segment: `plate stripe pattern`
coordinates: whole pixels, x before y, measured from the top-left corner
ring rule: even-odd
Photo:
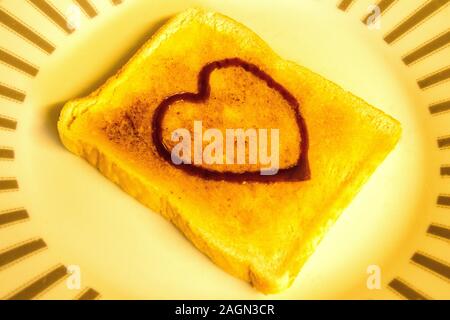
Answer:
[[[17,90],[19,89],[12,88],[2,84],[0,84],[0,96],[13,100],[17,102],[23,102],[25,99],[26,95],[24,92]]]
[[[0,61],[8,65],[29,75],[35,77],[38,73],[38,68],[18,57],[2,49],[0,49]]]
[[[444,48],[449,45],[450,41],[450,30],[445,32],[416,49],[407,55],[402,59],[405,64],[409,65],[439,50]]]
[[[10,130],[16,130],[17,125],[17,121],[6,117],[1,115],[0,116],[0,129],[12,131]]]
[[[63,265],[58,265],[53,268],[44,274],[29,282],[24,287],[17,290],[9,296],[8,295],[7,299],[12,300],[29,300],[35,298],[41,294],[48,290],[59,282],[63,280],[68,274],[66,267]]]
[[[427,232],[429,235],[446,240],[450,240],[450,228],[443,226],[435,224],[431,224],[428,229]]]
[[[423,78],[418,80],[418,84],[421,89],[426,89],[435,85],[443,82],[449,79],[450,79],[450,67],[446,67],[446,68],[428,75]]]
[[[83,11],[89,18],[94,18],[96,15],[97,17],[97,12],[93,5],[87,0],[74,0],[76,4],[80,5],[79,6]]]
[[[27,211],[24,209],[12,209],[14,210],[9,210],[0,214],[0,227],[3,227],[11,224],[28,220],[29,216]]]
[[[53,268],[22,286],[6,297],[6,299],[34,299],[48,290],[68,275],[65,265],[59,264]],[[30,43],[47,54],[51,54],[57,49],[53,44],[24,22],[9,12],[4,8],[0,7],[0,24]],[[0,248],[0,270],[10,266],[43,250],[47,249],[47,245],[42,238],[31,239],[8,248]],[[51,0],[27,0],[27,2],[51,22],[68,35],[76,31],[69,27],[65,16],[53,5]],[[0,51],[0,62],[28,76],[34,77],[39,73],[39,68],[12,52],[2,47]],[[30,218],[28,212],[21,207],[0,212],[0,228],[8,227],[17,223],[26,221]],[[0,96],[13,102],[22,103],[26,97],[26,93],[10,85],[0,83]],[[71,0],[90,18],[97,16],[98,12],[90,0]],[[0,192],[15,191],[19,189],[19,184],[15,178],[0,178]],[[5,115],[0,115],[0,130],[15,131],[18,125],[17,120]],[[100,298],[100,293],[92,288],[87,288],[76,299],[89,300]],[[1,146],[0,151],[0,160],[14,160],[15,154],[13,148]],[[111,4],[115,6],[121,4],[122,0],[111,0]]]
[[[424,4],[407,17],[383,37],[387,44],[392,44],[419,26],[431,17],[439,12],[448,4],[450,0],[426,0]],[[408,66],[413,64],[443,49],[449,45],[450,41],[450,30],[447,29],[430,40],[418,46],[402,57],[402,61]],[[423,253],[415,253],[410,261],[416,265],[445,279],[449,280],[449,266],[442,262]],[[399,278],[395,278],[388,285],[389,288],[404,298],[412,300],[422,299],[429,299],[429,297],[413,287],[405,281]],[[450,67],[446,66],[441,69],[430,73],[417,80],[417,83],[420,89],[425,90],[445,82],[450,78]],[[450,236],[450,232],[449,228],[435,224],[431,224],[427,231],[428,235],[444,240],[448,240]],[[450,101],[447,99],[430,105],[429,110],[432,115],[440,114],[450,110]],[[382,0],[378,2],[378,6],[382,14],[383,14],[398,1],[393,0]],[[446,208],[450,208],[450,196],[446,195],[440,195],[437,199],[437,205]],[[448,137],[441,137],[437,140],[439,149],[446,149],[450,147],[450,136]],[[450,174],[450,166],[441,166],[440,173],[442,177]],[[341,1],[339,9],[346,11],[353,1]],[[370,13],[362,19],[363,23],[367,23]]]
[[[68,34],[72,33],[73,29],[69,28],[68,24],[66,20],[62,14],[52,5],[46,1],[44,0],[27,0],[31,3],[39,10],[50,19],[58,26],[64,31]]]
[[[3,147],[1,148],[0,149],[0,160],[13,160],[15,156],[14,150],[9,148]]]
[[[450,208],[450,196],[446,195],[439,195],[437,199],[437,205],[442,207],[449,208]]]
[[[384,37],[384,39],[389,45],[400,38],[417,26],[422,23],[431,16],[448,4],[449,0],[430,0],[424,5],[413,13],[412,15],[402,22],[393,30]]]
[[[377,5],[378,9],[379,7],[380,13],[381,15],[385,13],[397,0],[381,0]],[[367,24],[371,15],[371,13],[368,13],[362,20],[363,24]]]
[[[47,247],[46,243],[41,239],[34,239],[18,244],[11,248],[9,248],[0,254],[0,271],[4,267],[9,265],[22,259]]]
[[[450,267],[445,263],[437,260],[437,259],[423,253],[415,253],[411,259],[412,262],[423,267],[432,272],[448,280],[450,280]]]
[[[405,298],[409,300],[428,300],[429,298],[415,289],[410,285],[405,282],[404,280],[397,278],[393,280],[388,284],[388,287]]]
[[[50,55],[55,49],[54,45],[49,42],[39,35],[29,27],[10,14],[5,11],[4,9],[0,8],[0,23],[1,23],[10,29],[29,41]]]
[[[438,138],[437,143],[439,148],[441,149],[445,149],[450,147],[450,136],[444,136],[446,137],[442,137]]]
[[[95,300],[99,298],[100,296],[100,294],[95,290],[91,288],[88,288],[82,292],[77,298],[76,296],[76,300]]]
[[[354,0],[343,0],[339,3],[338,8],[343,11],[347,11],[350,7],[353,4]]]
[[[17,180],[13,178],[0,178],[0,192],[10,191],[14,191],[18,189],[19,187]]]
[[[450,175],[450,166],[442,166],[440,169],[440,175],[443,177],[449,177]]]
[[[437,114],[445,112],[450,111],[450,100],[446,100],[446,101],[439,102],[431,105],[429,106],[429,110],[431,114]]]

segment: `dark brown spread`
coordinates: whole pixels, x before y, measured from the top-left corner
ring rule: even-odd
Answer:
[[[310,171],[308,159],[308,150],[309,144],[306,123],[299,110],[299,104],[295,97],[284,87],[256,65],[247,62],[239,58],[231,58],[209,63],[202,68],[198,76],[198,93],[186,92],[178,93],[168,97],[163,100],[156,109],[152,119],[152,140],[158,154],[166,161],[172,165],[190,174],[198,176],[205,179],[216,180],[222,180],[234,182],[269,182],[292,181],[302,181],[310,179]],[[171,105],[179,101],[185,101],[195,103],[201,103],[207,100],[210,95],[211,89],[209,80],[212,72],[217,69],[229,68],[227,67],[240,67],[249,72],[266,83],[268,87],[277,91],[289,105],[295,113],[297,123],[301,137],[300,142],[300,153],[297,161],[295,165],[288,168],[283,168],[273,175],[263,175],[259,172],[245,172],[241,173],[225,171],[223,172],[216,171],[189,164],[182,163],[176,165],[171,160],[171,151],[167,149],[163,142],[162,131],[162,122],[167,111]]]

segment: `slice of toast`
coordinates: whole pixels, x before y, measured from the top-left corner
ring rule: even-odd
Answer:
[[[195,246],[226,271],[248,282],[263,293],[275,293],[289,287],[299,271],[326,232],[379,164],[394,147],[400,138],[401,128],[397,121],[329,81],[297,64],[281,59],[254,33],[242,25],[223,15],[198,9],[189,9],[173,18],[154,35],[123,68],[100,88],[87,97],[70,101],[63,107],[58,124],[61,140],[70,151],[86,159],[125,191],[153,210],[160,213],[178,227]],[[309,175],[301,179],[274,181],[232,181],[225,179],[212,179],[181,169],[160,155],[152,138],[152,127],[155,111],[166,98],[183,92],[197,92],[198,73],[209,63],[236,57],[260,69],[296,98],[307,129],[307,136],[298,134],[300,130],[293,121],[294,111],[263,81],[238,67],[216,70],[210,76],[211,97],[196,106],[182,101],[167,113],[162,125],[162,130],[179,127],[188,127],[195,120],[223,129],[229,126],[280,128],[280,167],[290,168],[300,152],[298,143],[308,138],[308,153]],[[235,173],[251,169],[240,166]],[[239,108],[227,107],[228,103]]]

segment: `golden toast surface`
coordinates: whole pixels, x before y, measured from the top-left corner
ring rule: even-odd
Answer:
[[[401,131],[397,121],[318,75],[294,63],[281,59],[259,37],[242,25],[223,15],[198,9],[189,9],[173,18],[153,36],[125,66],[103,86],[87,97],[68,102],[63,108],[58,125],[61,140],[69,150],[85,158],[106,176],[148,207],[160,213],[177,226],[195,246],[226,271],[249,282],[259,290],[266,293],[278,292],[288,287],[325,233],[363,184],[398,141]],[[180,92],[197,92],[198,73],[208,62],[237,57],[256,65],[287,89],[298,101],[308,129],[311,178],[305,181],[291,181],[268,183],[251,182],[245,183],[206,180],[178,169],[161,158],[155,150],[151,137],[151,121],[156,108],[167,97]],[[211,95],[209,100],[201,105],[187,102],[178,103],[170,108],[163,122],[165,143],[170,146],[170,132],[177,128],[191,128],[193,120],[202,120],[205,126],[222,129],[239,127],[280,128],[280,164],[281,168],[292,166],[301,151],[298,146],[302,138],[292,112],[283,100],[263,83],[237,67],[215,71],[210,77]],[[258,169],[257,165],[244,166],[224,168],[238,172]],[[212,164],[210,169],[225,170]]]

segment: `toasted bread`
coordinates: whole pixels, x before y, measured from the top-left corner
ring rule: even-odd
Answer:
[[[115,76],[87,97],[67,102],[61,113],[58,126],[60,137],[67,149],[84,158],[129,194],[173,223],[200,250],[224,270],[250,283],[263,293],[276,293],[289,287],[304,264],[326,232],[380,163],[395,146],[401,135],[400,124],[394,119],[331,82],[301,66],[281,58],[257,35],[242,25],[223,15],[198,9],[189,9],[173,18],[160,29]],[[297,99],[300,113],[307,126],[309,175],[305,178],[289,181],[229,181],[225,179],[211,179],[182,170],[160,157],[152,139],[152,120],[156,110],[167,97],[183,92],[198,92],[197,81],[200,70],[209,63],[236,57],[257,66],[285,88]],[[282,133],[280,139],[280,166],[288,168],[294,164],[300,151],[299,146],[306,136],[300,134],[289,108],[267,85],[239,68],[215,70],[210,79],[212,100],[202,102],[202,107],[182,102],[167,113],[162,126],[166,131],[178,127],[188,127],[193,118],[223,128],[241,123],[248,126],[279,127]],[[233,109],[229,118],[225,107],[218,107],[213,101],[229,103],[233,100],[243,110]],[[236,173],[256,168],[241,167]]]

